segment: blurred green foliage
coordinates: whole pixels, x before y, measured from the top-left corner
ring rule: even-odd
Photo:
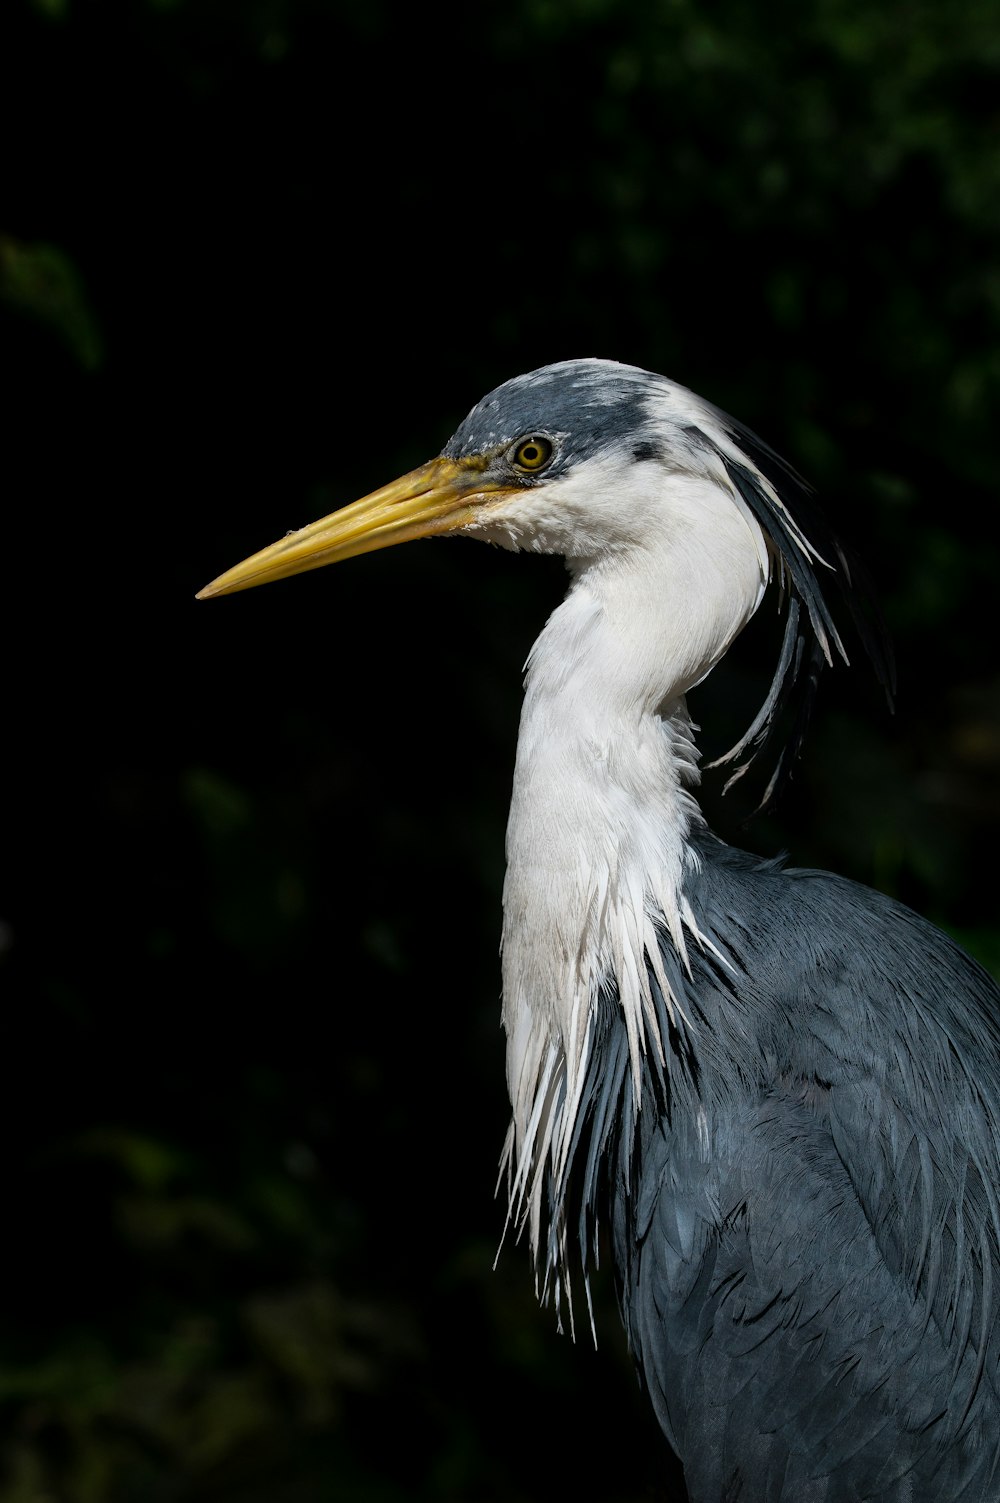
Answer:
[[[560,566],[453,545],[385,555],[228,603],[194,607],[193,590],[251,549],[428,457],[489,386],[543,361],[599,353],[668,372],[747,420],[812,479],[873,572],[897,643],[901,687],[892,717],[861,673],[831,675],[793,791],[774,817],[742,828],[752,798],[705,781],[709,816],[727,837],[879,884],[942,921],[994,969],[1000,960],[990,862],[1000,823],[1000,685],[996,663],[996,415],[1000,390],[1000,160],[996,148],[1000,13],[978,0],[748,4],[746,0],[506,0],[439,14],[385,0],[14,0],[0,17],[0,131],[7,147],[0,225],[0,363],[4,384],[6,810],[0,948],[7,1081],[3,1093],[6,1300],[0,1310],[0,1496],[14,1503],[301,1503],[344,1499],[525,1500],[576,1495],[622,1502],[682,1495],[622,1352],[611,1287],[597,1289],[598,1352],[560,1337],[534,1303],[525,1251],[508,1245],[491,1271],[503,1224],[492,1181],[505,1118],[496,954],[505,816],[525,652],[563,586]],[[760,702],[774,639],[772,619],[760,621],[695,700],[709,757],[734,741]]]
[[[0,299],[11,309],[37,321],[60,335],[81,366],[92,371],[101,364],[102,350],[100,336],[77,271],[67,254],[55,246],[44,244],[26,245],[7,235],[0,235]]]

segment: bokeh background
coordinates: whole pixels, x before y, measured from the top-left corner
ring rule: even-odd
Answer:
[[[492,1191],[506,1119],[497,955],[504,827],[525,652],[562,588],[561,565],[447,541],[377,555],[232,599],[196,605],[194,590],[251,550],[433,455],[478,396],[511,374],[569,355],[604,355],[666,372],[740,416],[807,473],[874,575],[899,654],[899,694],[891,716],[865,669],[828,675],[805,759],[776,814],[744,826],[755,791],[705,789],[712,820],[728,839],[848,873],[918,905],[997,967],[995,856],[1000,818],[1000,687],[996,650],[1000,261],[1000,12],[985,0],[717,0],[485,0],[456,9],[382,0],[5,0],[0,17],[0,474],[3,501],[2,1204],[0,1340],[0,1495],[6,1503],[285,1503],[681,1499],[680,1482],[635,1390],[607,1280],[597,1280],[598,1344],[562,1335],[535,1304],[525,1248],[507,1243],[493,1271],[504,1215]],[[774,645],[770,611],[693,701],[711,751],[737,735],[763,695]]]

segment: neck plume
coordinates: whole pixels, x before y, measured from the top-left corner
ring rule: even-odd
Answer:
[[[638,1108],[642,1057],[648,1051],[665,1060],[651,991],[651,971],[669,1007],[679,1008],[663,973],[657,935],[667,932],[683,964],[686,934],[698,934],[682,893],[689,832],[702,818],[693,792],[699,780],[696,749],[683,695],[710,671],[755,611],[767,582],[768,558],[762,531],[710,482],[675,476],[665,503],[661,474],[655,525],[644,527],[641,545],[569,561],[574,583],[533,647],[528,663],[508,833],[503,935],[503,1012],[512,1121],[504,1152],[511,1217],[519,1228],[526,1223],[537,1267],[558,1301],[569,1265],[562,1208],[598,999],[613,990],[627,1034],[631,1088]]]

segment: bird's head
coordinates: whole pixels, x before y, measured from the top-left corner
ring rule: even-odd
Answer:
[[[891,680],[891,662],[878,633],[869,630],[845,556],[803,482],[779,456],[747,429],[685,388],[649,371],[601,359],[561,361],[507,381],[478,402],[436,458],[363,498],[283,538],[224,573],[199,593],[201,598],[234,592],[410,540],[446,534],[478,537],[508,548],[563,555],[575,572],[595,562],[642,549],[652,529],[668,534],[679,496],[695,482],[714,505],[685,510],[684,525],[709,531],[719,523],[719,496],[748,522],[747,538],[757,540],[763,574],[778,577],[790,600],[785,644],[770,693],[760,714],[733,754],[759,749],[795,681],[814,681],[820,665],[845,652],[820,579],[832,578],[844,594],[884,683]],[[802,733],[793,731],[791,753],[796,753]]]
[[[436,458],[350,506],[287,536],[215,579],[200,596],[230,593],[405,541],[449,533],[480,537],[509,548],[559,554],[572,559],[613,549],[643,536],[643,506],[636,501],[637,478],[654,464],[662,471],[675,470],[694,457],[683,437],[684,399],[696,406],[698,399],[658,377],[611,361],[581,360],[552,365],[504,383],[477,404]],[[670,421],[661,408],[665,392],[677,395],[676,421]]]
[[[786,499],[789,489],[801,500],[806,488],[788,467],[753,435],[687,389],[651,372],[605,360],[589,359],[557,363],[504,382],[474,407],[436,458],[351,505],[286,536],[217,578],[200,593],[202,597],[230,593],[416,538],[452,533],[483,538],[508,548],[559,554],[576,563],[642,545],[652,526],[670,518],[672,488],[682,476],[711,481],[762,528],[775,559],[784,557],[795,578],[788,544],[808,563],[835,563],[835,550],[811,539]]]

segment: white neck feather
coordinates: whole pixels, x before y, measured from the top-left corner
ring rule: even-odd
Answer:
[[[550,1172],[561,1195],[587,1063],[591,1024],[601,985],[614,980],[628,1035],[637,1106],[641,1056],[649,1049],[664,1057],[646,967],[652,964],[669,1005],[672,997],[659,960],[657,930],[665,927],[683,960],[686,930],[697,932],[681,892],[689,829],[702,818],[691,790],[699,784],[696,749],[683,695],[706,676],[756,609],[768,580],[768,555],[761,529],[730,496],[708,480],[674,474],[666,487],[657,466],[649,466],[658,483],[641,523],[641,544],[623,536],[621,549],[569,561],[574,580],[565,600],[551,616],[529,656],[508,832],[503,934],[503,1019],[507,1037],[507,1071],[513,1118],[505,1152],[512,1217],[520,1224],[527,1218],[533,1251],[538,1259],[543,1198]],[[566,1229],[554,1228],[562,1255]]]

